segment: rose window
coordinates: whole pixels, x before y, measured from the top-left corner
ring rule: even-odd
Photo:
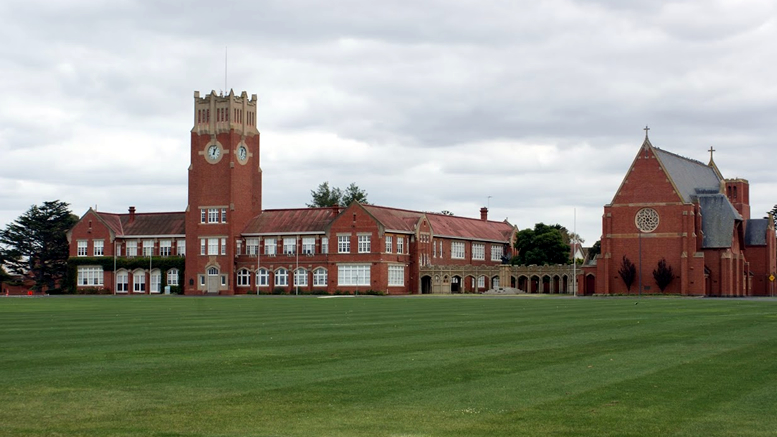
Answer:
[[[659,221],[659,216],[656,210],[651,208],[643,208],[637,212],[635,219],[635,223],[638,229],[642,232],[648,233],[654,231],[658,227]]]

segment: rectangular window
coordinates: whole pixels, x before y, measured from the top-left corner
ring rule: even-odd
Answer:
[[[116,245],[115,243],[115,247],[116,253],[115,251],[116,256],[121,256],[121,250],[122,246],[121,243],[117,243]]]
[[[350,253],[350,235],[338,235],[338,253]]]
[[[392,236],[386,236],[385,239],[385,249],[386,253],[392,253],[393,247],[393,240]]]
[[[202,238],[204,239],[200,239],[200,255],[206,255],[207,253],[207,246],[206,239]]]
[[[201,223],[206,223],[207,217],[207,213],[205,209],[201,209]]]
[[[327,285],[327,270],[323,268],[319,268],[313,271],[313,286],[319,287]]]
[[[258,254],[259,240],[258,238],[247,238],[246,241],[246,254],[251,256],[255,256]]]
[[[302,268],[295,270],[294,279],[294,285],[297,286],[303,286],[303,287],[308,285],[308,277],[307,270]]]
[[[235,242],[235,254],[238,255],[242,254],[242,240],[240,239],[236,239]]]
[[[134,292],[145,292],[145,273],[141,272],[139,272],[134,274],[133,278],[134,288],[133,287]]]
[[[389,286],[404,286],[404,266],[398,265],[390,265],[388,271],[389,274],[388,283]]]
[[[218,255],[219,253],[219,239],[217,238],[209,238],[208,241],[208,255]]]
[[[472,259],[475,260],[485,260],[485,244],[481,243],[472,243]]]
[[[257,286],[268,286],[269,284],[269,274],[267,270],[263,269],[259,269],[256,274],[256,282]]]
[[[220,254],[222,255],[226,255],[227,251],[227,239],[225,238],[221,238],[220,243],[221,241],[221,247]]]
[[[477,280],[477,287],[480,288],[485,288],[485,276],[479,276]]]
[[[85,240],[78,240],[77,243],[77,255],[80,256],[87,256],[88,252],[87,246],[88,242]]]
[[[343,286],[370,286],[370,265],[338,265],[338,285]]]
[[[266,238],[265,240],[264,251],[265,255],[275,256],[276,252],[276,239],[274,238]]]
[[[176,244],[177,248],[177,255],[181,256],[185,256],[186,250],[186,243],[185,239],[179,239]]]
[[[156,272],[151,273],[150,280],[150,292],[153,293],[159,293],[161,290],[161,273],[158,271],[154,271]]]
[[[221,223],[227,223],[227,210],[226,208],[222,208],[221,211]]]
[[[219,215],[219,210],[216,208],[209,208],[208,211],[208,223],[218,223]]]
[[[77,280],[78,286],[103,286],[103,268],[100,266],[79,266],[77,273]]]
[[[324,254],[328,254],[328,238],[324,237],[322,237],[321,242],[321,253]]]
[[[491,260],[494,261],[501,261],[501,259],[503,255],[503,249],[501,245],[492,244],[491,247]]]
[[[397,254],[403,254],[404,252],[404,237],[397,237]]]
[[[371,253],[371,235],[357,235],[358,249],[358,253]]]
[[[203,275],[199,275],[200,280],[199,283],[200,281],[200,286],[204,286],[205,284],[205,276]]]
[[[443,241],[439,241],[439,257],[442,258],[443,258]]]
[[[94,240],[93,243],[93,256],[103,256],[104,254],[104,240]]]
[[[315,237],[303,237],[302,240],[302,253],[308,255],[313,255],[315,252]]]
[[[160,240],[160,245],[159,243],[160,249],[160,256],[166,257],[171,255],[172,244],[172,240]]]
[[[153,240],[143,240],[143,255],[144,257],[148,257],[153,256],[154,242]]]
[[[135,240],[130,240],[132,241],[127,241],[126,246],[127,246],[126,253],[127,251],[126,256],[131,257],[137,256],[137,241]]]
[[[178,286],[179,284],[179,278],[178,269],[172,269],[168,271],[167,276],[167,284],[170,286]]]
[[[464,242],[454,241],[451,244],[451,259],[464,259],[465,255],[465,246]]]
[[[121,273],[117,274],[116,292],[119,293],[124,293],[128,292],[128,274],[125,272]]]
[[[296,237],[285,237],[287,238],[283,238],[283,253],[288,255],[292,255],[296,253]]]

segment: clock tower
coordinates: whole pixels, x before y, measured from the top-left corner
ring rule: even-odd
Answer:
[[[234,294],[235,284],[235,272],[236,242],[245,226],[252,218],[261,213],[262,179],[259,133],[256,127],[257,95],[253,94],[249,100],[245,90],[237,97],[232,91],[227,95],[217,95],[214,90],[203,98],[197,90],[194,95],[194,126],[191,131],[191,154],[188,178],[188,205],[186,211],[186,256],[184,288],[186,294]]]

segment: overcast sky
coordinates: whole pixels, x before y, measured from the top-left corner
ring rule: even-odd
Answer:
[[[261,1],[3,0],[0,4],[0,84],[0,226],[4,227],[34,204],[56,199],[67,201],[79,217],[91,206],[107,212],[125,212],[130,204],[140,212],[185,210],[194,91],[225,90],[225,47],[229,48],[226,88],[258,94],[265,208],[304,207],[312,190],[324,181],[343,188],[353,181],[368,192],[371,204],[425,211],[449,210],[460,216],[479,217],[479,207],[489,205],[491,219],[507,220],[523,229],[540,222],[576,227],[589,246],[600,237],[603,206],[610,202],[644,138],[644,125],[649,125],[653,145],[707,163],[710,145],[716,149],[715,160],[724,176],[749,179],[753,216],[759,218],[777,202],[777,177],[773,158],[777,103],[777,1],[620,1],[616,0],[476,1]]]

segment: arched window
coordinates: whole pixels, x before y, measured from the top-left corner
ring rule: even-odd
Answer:
[[[298,268],[295,273],[294,284],[298,286],[307,286],[308,284],[308,277],[307,270],[303,268]]]
[[[485,288],[485,282],[486,277],[481,275],[477,279],[477,287],[480,288]]]
[[[122,269],[117,271],[116,280],[116,293],[128,293],[128,272]]]
[[[161,272],[158,268],[151,271],[150,276],[150,293],[159,293],[161,290]]]
[[[261,287],[265,287],[269,285],[269,274],[267,270],[263,268],[260,268],[256,273],[256,285]]]
[[[327,269],[319,267],[313,271],[313,286],[318,287],[327,287]]]
[[[211,267],[207,269],[208,276],[216,276],[220,273],[219,272],[218,268],[214,267]]]
[[[145,293],[146,288],[145,287],[145,271],[140,270],[133,273],[133,287],[134,285],[133,292]]]
[[[178,286],[179,284],[179,273],[178,269],[174,268],[167,271],[167,284],[170,286]]]
[[[500,287],[499,277],[497,276],[496,276],[492,278],[492,284],[491,288],[495,289]]]
[[[284,269],[285,268],[281,268],[275,271],[275,286],[287,286],[288,284],[288,270]]]
[[[237,286],[249,286],[250,284],[250,273],[247,269],[243,268],[238,271],[237,278]]]

